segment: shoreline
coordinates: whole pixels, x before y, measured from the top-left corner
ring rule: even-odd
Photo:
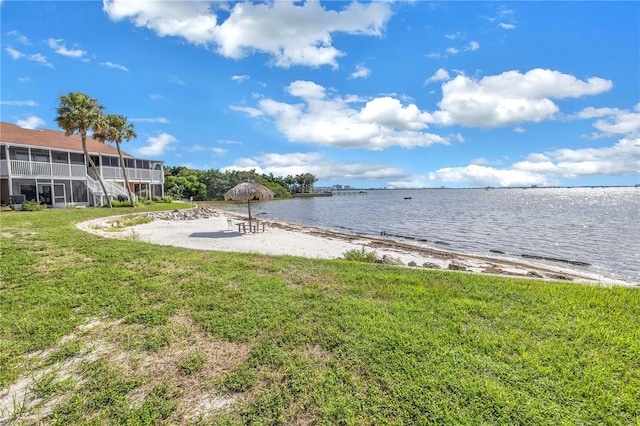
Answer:
[[[236,213],[219,209],[194,208],[186,212],[207,211],[207,214],[186,218],[187,213],[173,214],[169,212],[145,213],[137,214],[153,218],[150,223],[126,227],[114,232],[113,223],[118,216],[105,217],[75,224],[79,229],[110,238],[129,238],[148,243],[173,246],[190,249],[211,251],[242,252],[271,255],[286,255],[320,259],[338,259],[344,257],[345,252],[352,250],[374,252],[379,262],[398,266],[425,269],[453,270],[464,272],[509,277],[531,278],[552,281],[562,281],[605,286],[639,287],[639,283],[631,283],[567,269],[515,259],[485,256],[444,250],[391,239],[345,233],[311,226],[294,224],[278,220],[258,220],[266,225],[264,233],[239,233],[235,223],[247,220]],[[227,219],[235,224],[231,228]]]

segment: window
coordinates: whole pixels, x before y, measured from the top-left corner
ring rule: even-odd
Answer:
[[[28,150],[16,149],[15,152],[15,160],[28,161],[29,161],[29,152]]]
[[[102,157],[103,165],[106,166],[119,167],[119,161],[118,157]]]
[[[64,152],[52,152],[52,161],[55,163],[59,163],[66,164],[68,161],[68,154]]]
[[[31,152],[32,160],[38,162],[49,162],[49,152],[47,151],[33,150]]]
[[[86,164],[85,163],[84,159],[84,155],[79,153],[70,153],[70,156],[71,164],[82,165]]]
[[[25,200],[29,201],[30,200],[35,200],[37,199],[36,194],[36,185],[20,185],[20,194],[24,195],[25,196]]]

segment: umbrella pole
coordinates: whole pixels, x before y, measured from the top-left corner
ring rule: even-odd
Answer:
[[[248,209],[249,223],[251,226],[251,219],[252,221],[251,214],[251,201],[249,198],[248,203]]]

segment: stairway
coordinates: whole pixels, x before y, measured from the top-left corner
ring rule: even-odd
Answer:
[[[87,174],[86,177],[87,185],[89,190],[94,197],[94,201],[99,200],[99,202],[94,202],[95,205],[99,205],[103,204],[104,195],[100,184],[98,180]],[[119,196],[123,197],[128,200],[128,194],[126,188],[112,181],[105,180],[103,179],[108,193],[111,199],[115,199]]]

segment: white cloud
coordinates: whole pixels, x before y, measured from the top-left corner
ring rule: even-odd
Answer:
[[[356,96],[328,96],[324,87],[309,81],[295,81],[288,86],[287,91],[292,95],[302,98],[303,103],[290,104],[269,99],[260,100],[256,108],[230,107],[238,111],[243,111],[254,117],[270,117],[274,119],[279,130],[289,141],[343,148],[360,148],[372,150],[380,150],[394,146],[406,148],[423,147],[437,143],[448,144],[448,140],[440,135],[424,132],[428,123],[434,120],[429,113],[420,111],[416,105],[403,106],[400,101],[389,96],[372,99],[362,105],[364,101]]]
[[[421,130],[427,127],[427,122],[433,121],[430,114],[422,112],[413,103],[404,108],[399,100],[389,97],[383,97],[374,99],[368,102],[360,112],[359,116],[364,122],[371,123],[375,123],[389,128],[396,129],[412,130],[416,131]]]
[[[36,62],[44,66],[48,67],[53,68],[53,65],[47,61],[46,57],[39,53],[34,54],[30,55],[27,58],[32,61]]]
[[[455,32],[457,33],[445,34],[444,37],[451,40],[461,39],[465,39],[466,38],[466,34],[465,33]]]
[[[201,145],[196,144],[187,149],[190,152],[212,152],[217,155],[222,155],[228,152],[229,150],[224,148],[214,147],[205,147]]]
[[[109,61],[105,62],[102,62],[101,65],[108,66],[106,67],[117,69],[128,72],[129,71],[125,66],[113,63]]]
[[[499,25],[501,28],[509,30],[511,29],[515,29],[517,27],[513,24],[512,24],[501,22]]]
[[[218,141],[219,144],[228,145],[242,145],[244,144],[240,141],[230,140],[223,139]]]
[[[515,163],[512,168],[522,170],[533,170],[537,169],[553,175],[571,179],[586,176],[619,176],[640,174],[640,138],[621,138],[616,144],[610,147],[575,149],[560,149],[544,153],[546,157],[528,157],[526,161]]]
[[[258,173],[271,173],[275,176],[283,176],[307,173],[313,174],[321,181],[342,181],[346,179],[363,180],[374,180],[401,179],[406,177],[405,173],[399,169],[380,164],[364,163],[339,163],[324,157],[315,151],[307,153],[291,153],[287,154],[269,153],[253,157],[237,159],[234,164],[221,169],[221,171],[234,170],[240,170],[245,171],[253,169]]]
[[[609,115],[616,115],[620,110],[617,108],[599,108],[587,107],[575,115],[576,118],[586,119],[595,118],[601,117]]]
[[[171,145],[177,143],[177,139],[173,136],[164,132],[156,137],[149,137],[147,145],[138,149],[138,153],[144,156],[160,156],[164,154],[166,150],[172,149]]]
[[[321,99],[325,97],[325,88],[315,83],[310,81],[305,81],[300,80],[292,82],[288,87],[287,90],[291,95],[302,98],[306,100]]]
[[[442,85],[443,98],[438,105],[441,110],[433,113],[438,122],[445,125],[458,124],[477,127],[493,127],[525,122],[538,122],[552,118],[560,109],[551,99],[575,98],[605,92],[612,87],[611,81],[595,77],[582,81],[571,75],[545,69],[534,69],[523,74],[517,71],[509,71],[498,75],[485,77],[479,80],[460,75]]]
[[[8,46],[4,49],[10,55],[13,60],[17,60],[23,58],[36,62],[44,66],[53,67],[53,65],[47,61],[46,57],[40,53],[37,53],[28,55],[13,48]]]
[[[640,174],[640,138],[623,138],[614,145],[609,147],[574,149],[559,149],[541,153],[531,153],[525,160],[514,163],[505,168],[496,168],[483,165],[488,162],[484,159],[479,159],[464,167],[443,168],[429,174],[429,180],[445,183],[454,183],[472,186],[519,186],[542,185],[560,185],[560,179],[575,179],[593,176],[620,176]]]
[[[16,124],[20,127],[33,130],[38,128],[42,128],[46,123],[44,120],[36,116],[31,116],[26,119],[22,120],[18,120],[17,119]]]
[[[446,48],[445,51],[448,55],[455,55],[463,51],[472,51],[479,50],[480,46],[479,42],[475,41],[471,41],[465,46],[461,48],[453,47]],[[442,55],[438,53],[431,53],[426,56],[434,59],[439,59],[447,56],[446,55]]]
[[[21,58],[25,56],[25,54],[10,47],[6,47],[5,49],[9,54],[12,58],[12,59],[16,60]]]
[[[7,33],[7,36],[10,36],[14,38],[14,40],[21,44],[26,46],[30,46],[32,44],[31,43],[28,38],[17,31],[11,31]]]
[[[255,4],[248,2],[235,3],[231,8],[218,15],[215,8],[227,8],[226,4],[207,1],[173,2],[132,2],[128,0],[105,0],[102,6],[112,20],[130,19],[136,26],[149,28],[162,37],[169,36],[181,37],[194,44],[206,46],[212,44],[217,46],[217,52],[226,57],[238,59],[256,52],[266,53],[272,57],[275,65],[286,68],[295,65],[315,66],[330,65],[337,68],[337,58],[345,54],[332,45],[332,33],[344,33],[355,35],[380,36],[387,21],[391,16],[391,9],[387,4],[375,2],[367,4],[352,2],[341,10],[327,10],[317,1],[299,3],[278,1],[267,4]]]
[[[254,117],[259,117],[264,115],[264,113],[258,109],[251,107],[247,107],[231,106],[230,109],[236,111],[244,112],[250,116],[256,118]]]
[[[164,98],[165,97],[161,94],[157,93],[158,94],[153,94],[149,95],[149,98],[153,100],[159,100]]]
[[[232,80],[238,83],[242,83],[249,79],[250,77],[247,75],[235,75],[231,77]]]
[[[359,64],[357,65],[356,66],[356,70],[352,73],[351,74],[349,78],[352,79],[361,78],[365,79],[369,77],[371,73],[371,70],[363,65]]]
[[[480,47],[480,46],[479,42],[475,41],[471,41],[464,49],[466,51],[474,51],[479,49]]]
[[[18,80],[21,83],[28,83],[34,81],[30,78],[25,76],[26,77],[19,77]]]
[[[589,107],[584,109],[572,117],[580,118],[584,119],[601,118],[592,125],[600,132],[591,134],[591,138],[608,137],[619,135],[637,136],[640,132],[640,103],[635,106],[635,112],[616,108],[595,108]]]
[[[0,101],[0,105],[19,106],[36,106],[38,105],[35,101],[31,100],[24,100],[20,101]]]
[[[131,122],[146,123],[155,123],[166,124],[170,122],[167,118],[163,117],[150,117],[146,118],[131,118],[130,120]]]
[[[463,183],[469,186],[481,187],[488,186],[505,187],[558,184],[557,182],[549,180],[546,176],[518,170],[502,170],[475,164],[464,167],[443,168],[429,174],[429,180],[445,183]]]
[[[441,59],[446,58],[446,55],[444,55],[438,52],[431,52],[427,54],[424,56],[430,59],[434,59],[438,60]]]
[[[77,49],[69,49],[63,44],[64,40],[60,39],[49,38],[47,41],[50,48],[54,50],[57,53],[64,56],[76,58],[80,58],[84,56],[87,52],[83,50]]]
[[[440,68],[430,77],[425,81],[425,85],[426,84],[434,82],[446,81],[450,79],[450,76],[447,70]]]

